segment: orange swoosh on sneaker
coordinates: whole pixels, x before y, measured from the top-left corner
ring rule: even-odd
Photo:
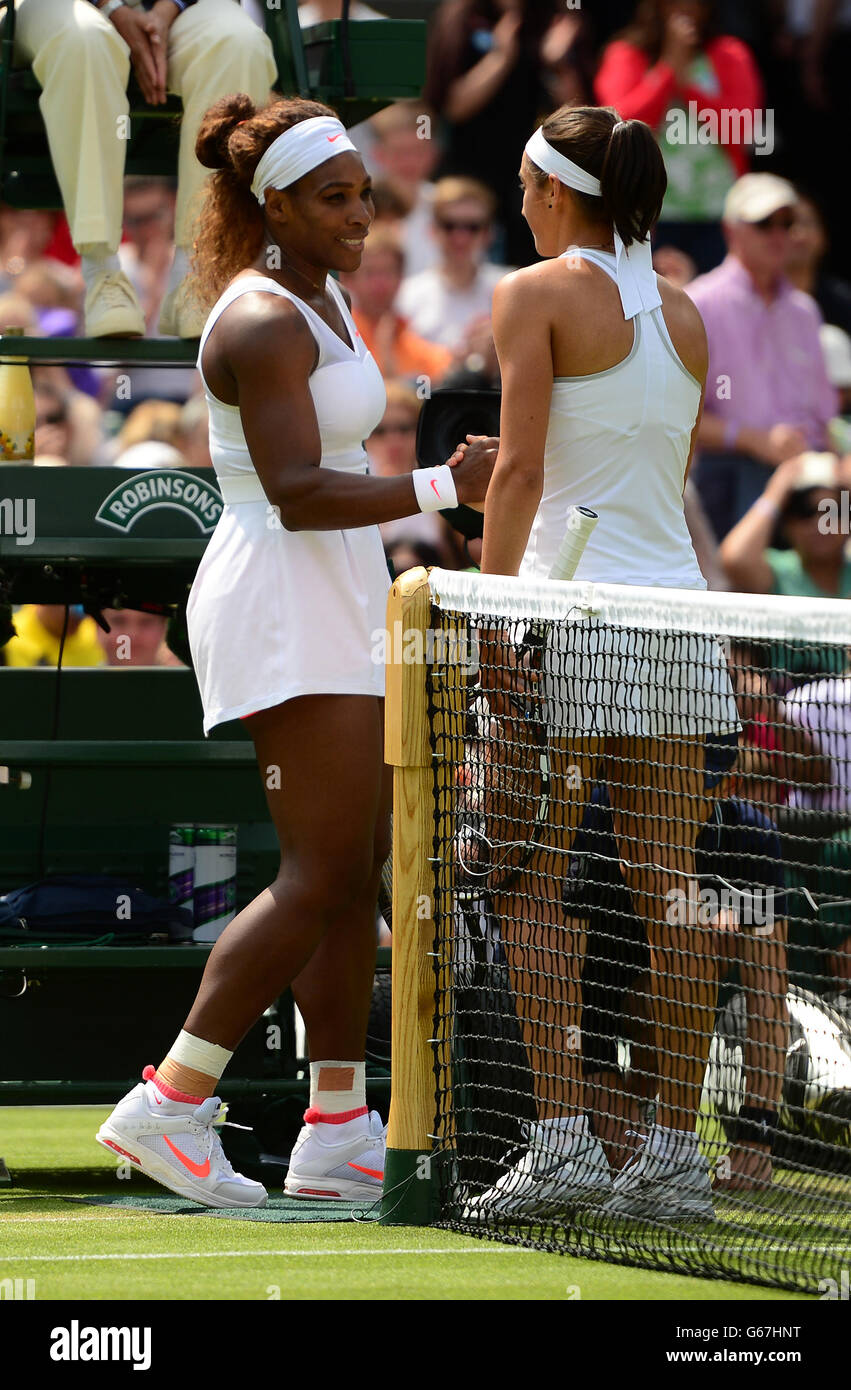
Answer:
[[[181,1152],[170,1140],[167,1135],[163,1135],[164,1142],[191,1174],[202,1179],[210,1174],[210,1161],[208,1157],[203,1164],[197,1164]]]
[[[383,1181],[383,1172],[364,1167],[361,1166],[353,1162],[349,1162],[347,1165],[358,1171],[367,1175],[379,1181]]]

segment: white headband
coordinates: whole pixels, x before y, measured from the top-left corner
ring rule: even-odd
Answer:
[[[280,189],[287,187],[319,165],[339,153],[358,150],[348,136],[345,126],[337,118],[321,116],[299,122],[275,139],[259,160],[250,189],[261,206],[265,204],[265,194],[268,188]]]
[[[614,236],[617,281],[625,318],[630,319],[639,313],[658,307],[662,302],[653,268],[651,245],[649,237],[643,242],[633,242],[628,250],[615,227]],[[525,152],[528,158],[542,170],[553,175],[566,185],[580,192],[596,196],[601,194],[600,181],[557,151],[544,137],[539,127],[526,143]]]

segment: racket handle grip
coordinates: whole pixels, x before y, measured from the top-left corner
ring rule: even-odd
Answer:
[[[573,506],[568,515],[566,532],[561,544],[558,555],[548,578],[556,580],[569,580],[573,578],[590,536],[599,519],[597,513],[587,507]]]

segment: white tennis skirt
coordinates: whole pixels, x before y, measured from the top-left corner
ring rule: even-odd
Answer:
[[[551,739],[580,735],[608,737],[679,738],[710,733],[735,733],[741,728],[723,644],[712,635],[615,627],[591,619],[552,625],[544,648],[541,677],[542,711]]]

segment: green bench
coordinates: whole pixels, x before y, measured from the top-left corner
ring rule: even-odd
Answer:
[[[195,673],[184,667],[19,668],[0,665],[0,894],[53,873],[79,872],[120,876],[163,898],[168,894],[168,834],[171,823],[219,823],[237,825],[237,909],[246,906],[278,873],[279,851],[251,741],[239,720],[217,727],[205,741]],[[103,945],[0,946],[0,1104],[108,1101],[127,1090],[146,1061],[155,1061],[183,1023],[210,948],[197,944]],[[113,468],[38,469],[0,466],[0,521],[10,517],[3,503],[32,502],[36,522],[31,545],[0,525],[0,602],[88,602],[94,609],[156,602],[165,613],[185,596],[209,537],[198,528],[207,505],[163,503],[150,508],[125,531],[110,523],[109,501],[118,486],[123,505],[138,480],[188,478],[217,494],[209,469],[155,470],[139,475]],[[291,998],[285,994],[242,1042],[221,1088],[224,1096],[239,1099],[241,1122],[270,1126],[279,1147],[305,1107],[307,1087]],[[369,1069],[372,1102],[387,1094],[389,1069],[380,1057]]]

